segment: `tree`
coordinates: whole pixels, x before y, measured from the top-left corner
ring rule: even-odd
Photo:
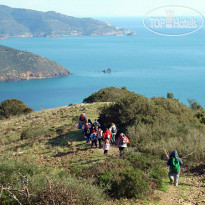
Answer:
[[[167,93],[167,98],[170,99],[174,99],[174,94],[172,93]]]
[[[127,92],[127,87],[126,86],[122,86],[121,88],[122,90],[126,90]]]
[[[193,110],[203,110],[203,107],[194,99],[188,99],[188,102],[190,106]]]

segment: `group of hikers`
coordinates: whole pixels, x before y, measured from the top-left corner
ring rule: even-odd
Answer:
[[[95,145],[96,149],[98,144],[100,149],[103,148],[104,150],[104,154],[108,154],[108,152],[110,148],[110,143],[114,144],[118,146],[120,153],[121,157],[123,150],[128,147],[127,146],[129,143],[129,139],[124,135],[126,134],[120,133],[120,134],[118,138],[116,138],[117,132],[116,124],[112,123],[111,124],[110,128],[106,128],[105,131],[103,131],[100,123],[96,120],[92,123],[90,119],[87,120],[85,113],[83,113],[79,116],[79,120],[78,129],[81,129],[82,134],[83,133],[86,140],[86,144],[91,142],[91,148]],[[169,157],[167,164],[169,167],[169,173],[168,175],[170,180],[170,184],[174,183],[175,186],[178,186],[178,182],[180,170],[180,167],[183,163],[181,159],[180,159],[178,155],[177,150],[174,150]]]
[[[129,139],[124,135],[126,134],[120,133],[120,134],[118,138],[116,138],[117,133],[117,129],[115,124],[113,123],[112,122],[110,128],[106,128],[105,131],[103,131],[100,123],[96,120],[92,123],[91,120],[86,117],[85,113],[83,113],[79,116],[79,120],[78,129],[81,129],[82,134],[83,133],[86,140],[86,143],[90,143],[91,141],[91,149],[94,145],[97,149],[98,144],[100,149],[104,148],[104,154],[108,154],[108,152],[110,148],[110,144],[117,144],[117,147],[118,145],[120,151],[120,155],[121,155],[123,151],[127,146],[128,142],[129,144]]]

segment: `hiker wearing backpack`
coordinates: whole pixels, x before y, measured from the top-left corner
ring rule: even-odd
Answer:
[[[78,129],[81,129],[82,134],[83,132],[85,123],[87,122],[87,117],[86,119],[85,113],[83,113],[79,116],[79,120]]]
[[[168,174],[170,181],[171,185],[174,181],[174,185],[177,186],[178,186],[178,182],[180,170],[180,167],[183,163],[181,159],[180,159],[178,155],[177,150],[174,150],[171,154],[167,163],[168,166],[170,166],[169,171],[169,176]]]
[[[97,132],[96,131],[98,141],[99,143],[99,149],[103,148],[102,147],[102,143],[101,145],[103,138],[103,132],[101,128],[99,128]]]
[[[106,130],[103,134],[104,137],[103,138],[104,142],[107,138],[110,142],[111,138],[111,133],[107,127]]]
[[[113,123],[111,123],[111,127],[109,128],[109,132],[110,131],[112,136],[111,137],[111,143],[114,144],[116,140],[117,129],[115,124]]]
[[[91,144],[91,149],[93,146],[94,143],[97,149],[97,138],[95,130],[92,130],[91,132],[90,139],[92,143]]]
[[[86,138],[86,142],[87,144],[90,140],[90,138],[91,132],[87,123],[85,125],[84,134],[84,138]]]
[[[91,133],[94,129],[95,133],[97,130],[95,126],[93,125],[91,128]]]
[[[118,138],[117,143],[118,148],[119,146],[120,156],[121,156],[124,149],[127,148],[127,144],[129,144],[129,140],[122,132]]]
[[[98,122],[96,118],[93,124],[94,125],[99,127],[100,129],[101,126],[99,122]]]

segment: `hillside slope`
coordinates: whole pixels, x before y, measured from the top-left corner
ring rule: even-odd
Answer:
[[[77,129],[78,116],[82,112],[86,112],[87,117],[93,120],[97,118],[101,107],[111,103],[93,103],[91,104],[72,105],[54,109],[45,110],[3,120],[0,127],[0,178],[1,182],[4,186],[19,189],[22,179],[18,172],[24,175],[29,179],[28,189],[31,195],[32,204],[55,204],[63,204],[63,202],[73,200],[71,204],[97,204],[101,205],[120,204],[176,204],[180,203],[199,204],[203,204],[204,200],[204,175],[196,176],[184,173],[184,167],[182,170],[178,187],[174,187],[168,184],[168,176],[163,182],[163,186],[160,192],[158,189],[153,196],[152,190],[149,190],[150,197],[139,199],[127,199],[113,200],[109,197],[106,198],[99,187],[90,184],[96,178],[87,178],[86,174],[90,177],[90,173],[95,174],[95,171],[112,173],[116,173],[129,165],[127,160],[120,166],[116,166],[124,161],[118,157],[119,152],[116,146],[111,146],[108,156],[105,156],[102,149],[90,148],[90,145],[85,143],[83,136]],[[145,161],[141,161],[137,165],[136,169],[140,167],[148,168],[149,173],[153,165]],[[4,192],[2,197],[4,204],[11,204],[11,197]],[[17,198],[21,199],[22,204],[29,204],[25,201],[15,192]],[[144,153],[138,153],[141,160],[146,159]],[[136,152],[135,148],[128,147],[131,151]],[[166,161],[163,160],[160,162],[166,166]],[[84,177],[77,177],[80,173]],[[111,162],[112,167],[111,171],[109,162]],[[185,165],[188,161],[184,160]],[[152,180],[149,184],[153,184]],[[92,194],[94,190],[96,194]],[[133,190],[129,187],[128,190]]]
[[[65,15],[51,11],[47,12],[41,12],[33,10],[12,8],[6,6],[0,5],[0,38],[15,37],[33,37],[31,36],[40,37],[50,37],[65,36],[88,35],[125,35],[123,34],[131,35],[135,35],[134,33],[128,30],[121,29],[117,27],[111,25],[105,22],[96,20],[89,18],[77,18]]]
[[[26,52],[10,48],[3,46],[0,45],[0,82],[14,81],[23,80],[37,79],[46,78],[58,77],[62,76],[66,76],[70,75],[70,72],[66,69],[60,65],[53,61],[38,55],[33,54],[29,52]]]

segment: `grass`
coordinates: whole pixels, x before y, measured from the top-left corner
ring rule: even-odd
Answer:
[[[40,157],[43,163],[47,163],[46,159],[50,158],[54,159],[54,157],[60,153],[64,153],[81,149],[89,148],[84,145],[84,140],[81,135],[77,129],[77,119],[81,112],[86,112],[87,116],[93,120],[98,117],[99,108],[102,104],[97,102],[97,104],[87,105],[76,105],[65,107],[48,110],[41,111],[32,113],[25,116],[14,117],[7,119],[1,121],[0,132],[0,141],[1,145],[0,150],[1,153],[7,153],[15,156],[22,152],[24,157],[35,156],[37,161]],[[27,133],[27,139],[21,141],[21,134],[26,130],[31,130],[30,133]],[[66,127],[64,133],[60,136],[58,131],[62,126]]]
[[[104,155],[97,149],[93,152],[88,144],[85,144],[85,140],[82,135],[77,129],[78,117],[82,112],[86,112],[86,114],[92,121],[97,117],[102,103],[96,103],[98,104],[86,105],[77,105],[67,106],[59,108],[41,111],[32,113],[25,116],[13,117],[1,121],[0,132],[0,152],[1,162],[0,167],[4,167],[3,162],[9,165],[9,164],[13,163],[13,167],[17,166],[14,162],[19,161],[20,165],[22,163],[26,165],[32,164],[37,166],[41,171],[40,175],[36,174],[30,178],[34,181],[30,183],[40,183],[44,187],[42,193],[47,193],[45,185],[41,183],[45,180],[41,177],[49,176],[53,182],[56,190],[60,190],[59,194],[64,192],[65,189],[68,189],[67,193],[71,192],[67,186],[75,187],[72,189],[77,191],[75,192],[84,193],[85,197],[79,193],[83,201],[88,199],[84,199],[89,196],[92,189],[96,190],[101,195],[99,190],[92,185],[85,185],[87,184],[77,186],[81,182],[72,177],[68,179],[73,169],[81,169],[84,167],[92,166],[94,163],[101,162],[105,159]],[[34,191],[41,197],[46,197],[49,201],[49,195],[41,196],[41,192],[38,192],[36,188]],[[53,179],[58,178],[59,175],[65,178],[54,181]],[[26,137],[22,139],[22,132],[24,132]],[[100,205],[104,199],[102,195],[102,200],[98,200]],[[88,200],[88,205],[89,204],[94,204],[94,202]],[[14,173],[14,178],[18,177],[18,173]],[[20,186],[20,184],[14,181],[14,185]],[[4,199],[8,202],[8,196]],[[42,182],[37,179],[42,178]],[[85,189],[83,192],[83,185]],[[61,181],[65,181],[62,184]]]
[[[169,178],[163,178],[162,188],[161,186],[160,191],[166,192],[168,190],[169,186]]]

